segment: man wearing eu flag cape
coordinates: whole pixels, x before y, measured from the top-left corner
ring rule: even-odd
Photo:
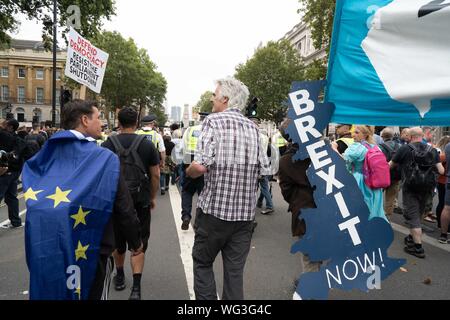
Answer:
[[[25,234],[27,264],[30,272],[30,300],[49,300],[107,299],[113,263],[111,255],[114,248],[113,222],[123,230],[133,254],[139,254],[143,251],[140,237],[139,224],[128,189],[120,174],[119,158],[109,150],[98,147],[94,140],[101,136],[101,123],[99,119],[99,112],[94,103],[78,100],[68,104],[64,109],[62,122],[65,130],[55,134],[45,145],[39,154],[26,163],[23,172],[24,195],[27,207]]]

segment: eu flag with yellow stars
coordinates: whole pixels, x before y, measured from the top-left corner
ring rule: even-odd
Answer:
[[[102,237],[106,226],[110,219],[117,190],[120,169],[118,157],[108,150],[97,146],[94,139],[85,137],[77,131],[63,131],[52,136],[37,155],[25,163],[22,176],[24,195],[27,208],[25,231],[26,259],[30,274],[30,300],[82,300],[87,299],[96,274]]]

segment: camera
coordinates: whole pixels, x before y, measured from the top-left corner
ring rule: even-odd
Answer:
[[[7,152],[3,150],[0,150],[0,167],[9,167],[9,163],[12,161],[17,160],[17,157],[15,153],[13,152]]]

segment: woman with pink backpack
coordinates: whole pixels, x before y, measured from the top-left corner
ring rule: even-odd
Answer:
[[[385,213],[383,207],[383,188],[387,188],[390,184],[390,179],[389,166],[383,153],[376,144],[373,136],[375,131],[372,127],[363,125],[356,125],[353,134],[354,143],[344,152],[343,157],[347,164],[347,168],[354,176],[363,195],[370,212],[369,220],[375,217],[379,217],[386,219]]]

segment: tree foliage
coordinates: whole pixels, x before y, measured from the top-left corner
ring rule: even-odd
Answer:
[[[96,46],[109,53],[109,57],[105,73],[101,94],[109,110],[115,110],[124,106],[134,105],[142,109],[147,108],[158,116],[160,121],[164,120],[165,115],[164,110],[163,103],[167,89],[167,83],[163,75],[157,71],[157,67],[150,59],[146,50],[138,48],[133,39],[125,39],[117,32],[103,32],[96,37],[93,42]]]
[[[303,14],[303,21],[311,27],[312,31],[312,37],[315,48],[326,48],[328,54],[330,47],[334,17],[336,2],[336,0],[299,0],[302,7],[299,11]]]
[[[42,36],[45,47],[50,50],[52,43],[53,5],[53,0],[2,0],[0,3],[0,44],[8,45],[11,39],[7,32],[13,32],[17,30],[20,24],[18,20],[18,14],[25,14],[29,20],[37,20],[41,22],[43,27]],[[93,37],[100,31],[103,19],[110,19],[115,13],[115,0],[98,0],[94,1],[86,0],[57,0],[57,9],[59,14],[58,21],[58,26],[64,29],[64,34],[68,32],[67,19],[74,13],[66,10],[72,5],[77,5],[80,9],[80,14],[81,30],[77,30],[81,35],[87,38]]]
[[[304,80],[304,68],[299,55],[298,51],[293,48],[287,40],[282,40],[278,42],[269,42],[266,46],[258,48],[250,59],[245,64],[241,64],[236,67],[236,77],[247,85],[252,96],[258,97],[258,116],[262,119],[270,120],[280,124],[286,114],[287,108],[284,104],[293,81],[299,81]]]
[[[207,91],[201,95],[200,99],[194,107],[194,110],[196,110],[199,112],[211,113],[212,112],[213,104],[211,101],[211,100],[213,93],[214,92],[208,91]]]
[[[320,60],[317,60],[310,64],[306,68],[306,79],[310,80],[325,79],[327,72],[327,63],[330,47],[332,34],[336,0],[299,0],[301,7],[298,11],[303,14],[303,21],[308,24],[311,28],[313,43],[315,48],[325,48],[327,54],[325,58]]]

